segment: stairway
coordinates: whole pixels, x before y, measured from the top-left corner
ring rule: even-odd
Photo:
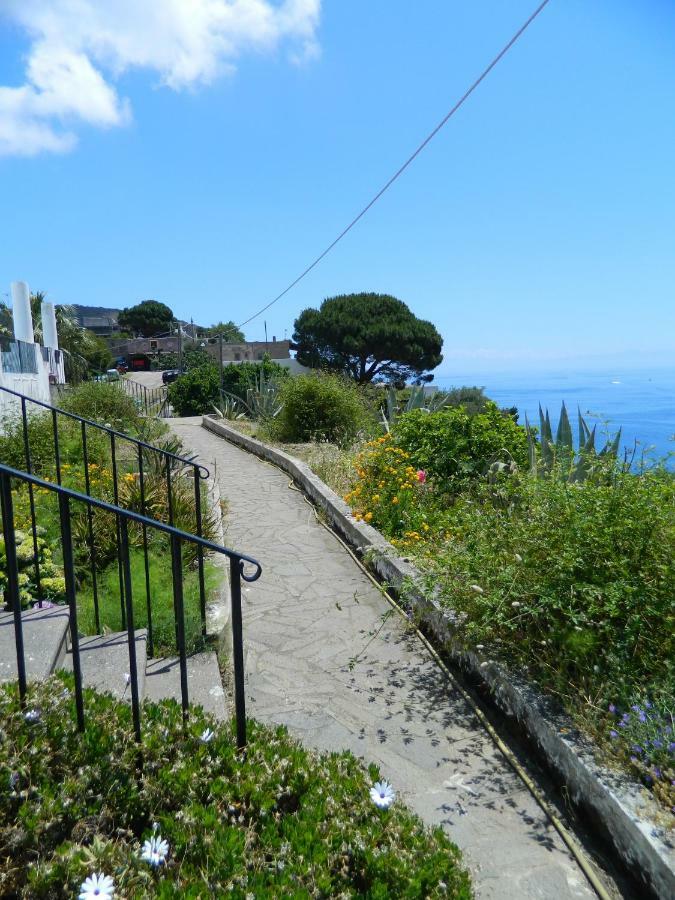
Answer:
[[[41,682],[58,669],[72,670],[72,653],[69,647],[69,615],[66,607],[52,607],[44,609],[37,608],[23,613],[22,619],[27,679]],[[127,632],[80,637],[80,654],[83,684],[102,692],[109,692],[118,699],[130,700],[130,690],[125,677],[129,670],[129,657]],[[137,630],[135,634],[139,698],[154,701],[171,698],[181,703],[179,661],[177,657],[147,659],[146,630]],[[229,714],[216,655],[211,650],[187,658],[188,692],[190,702],[201,706],[218,720],[225,721]],[[14,681],[17,676],[13,613],[0,612],[0,682]]]

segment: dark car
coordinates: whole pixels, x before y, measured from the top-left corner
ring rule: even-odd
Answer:
[[[162,381],[165,385],[173,382],[184,373],[183,370],[177,369],[173,369],[169,370],[165,370],[162,374]]]

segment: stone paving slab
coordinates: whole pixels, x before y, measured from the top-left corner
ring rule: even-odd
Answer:
[[[171,427],[217,476],[222,494],[229,502],[226,544],[259,559],[264,568],[261,580],[244,588],[244,632],[246,643],[246,691],[249,715],[268,723],[283,724],[306,745],[328,750],[348,749],[368,761],[375,761],[406,803],[429,824],[440,824],[463,850],[480,898],[588,898],[596,896],[548,820],[489,738],[472,711],[431,658],[425,648],[336,540],[319,524],[300,494],[288,489],[288,476],[200,427],[201,418],[171,420]]]

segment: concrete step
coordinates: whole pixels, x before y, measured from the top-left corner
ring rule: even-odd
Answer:
[[[130,701],[131,697],[130,687],[126,683],[125,674],[130,672],[127,632],[81,637],[79,643],[83,684],[99,691],[109,692],[117,698]],[[147,635],[144,629],[135,631],[135,639],[139,693],[140,700],[144,695],[145,675],[147,656]],[[72,672],[73,666],[72,652],[70,649],[65,658],[63,667]]]
[[[60,663],[66,653],[66,638],[69,620],[68,608],[64,606],[57,606],[43,609],[35,608],[22,614],[22,625],[26,674],[29,680],[44,681]],[[14,617],[12,612],[0,612],[0,682],[14,681],[18,675],[16,656]]]
[[[188,694],[190,703],[201,705],[205,711],[222,721],[230,717],[215,652],[203,652],[187,658]],[[148,660],[145,687],[145,698],[155,701],[173,697],[177,702],[181,703],[179,658],[175,657]]]

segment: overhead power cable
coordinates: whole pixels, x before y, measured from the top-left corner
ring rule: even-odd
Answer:
[[[281,299],[307,275],[348,233],[402,174],[463,104],[517,41],[531,24],[548,4],[550,0],[544,0],[540,4],[497,55],[493,59],[444,117],[370,201],[352,220],[328,246],[305,268],[303,272],[280,293],[258,311],[237,326],[241,328],[255,319]]]

